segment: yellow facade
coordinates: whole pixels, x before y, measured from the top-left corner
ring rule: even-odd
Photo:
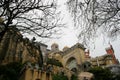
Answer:
[[[96,67],[94,66],[99,66],[103,67],[114,64],[113,61],[112,56],[108,54],[107,54],[100,56],[99,56],[95,58],[92,58],[88,55],[90,54],[88,50],[88,52],[85,52],[85,49],[83,45],[79,43],[76,44],[70,48],[66,47],[62,50],[64,51],[57,51],[59,50],[58,47],[58,43],[57,46],[57,50],[53,49],[55,50],[55,52],[53,51],[49,52],[48,58],[53,58],[60,61],[63,65],[63,67],[67,70],[68,70],[68,72],[67,72],[65,73],[69,73],[69,72],[70,71],[74,68],[78,69],[77,70],[78,76],[79,80],[83,80],[80,76],[79,78],[79,74],[82,74],[80,73],[85,71],[83,70],[78,70],[82,67],[79,66],[81,66],[86,62],[88,62],[92,65],[90,66]],[[90,76],[89,79],[90,80],[93,78],[93,73],[92,75],[91,73],[92,76],[84,74],[86,75],[83,76]],[[74,73],[70,72],[72,73],[70,74],[67,74],[67,75],[70,80],[70,76]]]
[[[85,49],[84,46],[82,44],[78,43],[76,44],[70,48],[67,47],[66,49],[63,49],[63,51],[51,52],[50,51],[48,57],[50,58],[54,58],[58,60],[62,63],[64,68],[68,68],[68,65],[69,61],[71,58],[74,59],[74,60],[77,65],[81,65],[85,60],[85,51],[84,53]],[[54,50],[56,51],[55,48]],[[58,45],[57,44],[57,46],[58,46]],[[53,47],[53,46],[52,45],[52,47]],[[57,48],[57,50],[58,50],[58,49]]]
[[[23,78],[22,76],[19,80],[52,80],[51,73],[49,73],[49,75],[45,72],[47,71],[43,71],[35,69],[27,68],[24,73],[23,75],[22,73]]]
[[[20,71],[22,72],[19,80],[52,80],[51,73],[47,73],[47,71],[40,70],[40,66],[42,66],[42,54],[40,50],[40,44],[38,44],[35,42],[33,42],[27,38],[23,38],[22,33],[21,35],[18,29],[13,27],[14,28],[9,28],[2,37],[1,41],[0,42],[0,64],[3,65],[7,64],[11,62],[19,62],[25,64],[22,70]]]
[[[104,67],[109,65],[113,65],[114,63],[114,62],[111,55],[107,54],[101,56],[99,56],[95,58],[91,58],[90,61],[93,67],[98,66]]]
[[[78,43],[74,45],[70,48],[66,47],[63,48],[63,51],[59,51],[58,46],[59,45],[54,43],[54,45],[52,45],[52,50],[53,50],[55,51],[50,51],[48,54],[48,58],[53,58],[57,60],[62,63],[63,67],[61,71],[65,71],[64,72],[67,76],[69,80],[70,80],[70,79],[73,73],[74,75],[74,72],[70,70],[75,69],[76,69],[77,73],[80,71],[79,68],[78,64],[79,65],[83,65],[81,64],[84,63],[86,59],[85,56],[85,49],[83,45],[79,43]],[[56,69],[55,67],[53,71],[55,72],[59,72],[56,70],[58,70],[57,66]],[[57,49],[54,49],[55,46],[57,46]]]
[[[67,65],[67,61],[71,58],[75,58],[77,64],[82,64],[85,60],[84,51],[83,50],[79,48],[75,48],[75,49],[69,52],[62,57],[62,63],[64,67]]]
[[[81,65],[87,60],[93,65],[91,66],[103,66],[103,67],[107,65],[112,65],[113,63],[113,58],[112,60],[111,55],[105,55],[90,59],[88,55],[87,59],[86,60],[85,50],[84,46],[82,44],[78,43],[73,46],[69,48],[68,47],[64,47],[63,51],[60,51],[59,49],[59,45],[55,43],[51,46],[51,51],[48,52],[48,58],[53,58],[57,60],[62,63],[63,67],[53,66],[53,70],[50,72],[49,73],[45,70],[41,70],[33,68],[27,67],[21,77],[20,80],[52,80],[52,77],[51,72],[55,74],[62,71],[67,75],[69,80],[70,80],[71,76],[73,73],[72,69],[76,69],[76,70],[79,74],[81,71],[79,70]],[[5,54],[3,60],[1,57],[0,63],[2,64],[6,64],[10,62],[14,62],[16,61],[24,63],[27,62],[33,63],[37,64],[40,59],[42,63],[42,57],[41,59],[40,54],[43,54],[38,50],[40,50],[38,46],[36,46],[28,39],[24,39],[21,34],[13,29],[5,33],[2,40],[1,39],[0,48],[0,55],[3,55],[3,53]],[[45,65],[48,66],[50,65]]]

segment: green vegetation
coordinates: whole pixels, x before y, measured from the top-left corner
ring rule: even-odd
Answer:
[[[67,76],[66,76],[63,74],[55,74],[52,76],[52,80],[68,80]]]
[[[17,62],[12,62],[14,63],[10,63],[6,65],[0,65],[0,80],[18,80],[20,75],[21,67],[22,69],[22,64]]]
[[[94,80],[112,80],[113,75],[109,69],[105,69],[101,67],[96,67],[94,68],[90,68],[89,71],[90,72],[94,74]]]
[[[115,73],[112,79],[113,80],[120,80],[120,72],[119,74],[116,75]]]
[[[52,77],[53,80],[68,80],[67,76],[65,76],[65,75],[61,73],[62,74],[54,74]],[[72,75],[71,78],[71,80],[78,80],[76,75]]]
[[[72,75],[71,78],[71,80],[78,80],[78,79],[76,75]]]
[[[55,59],[49,59],[48,57],[47,62],[47,64],[49,64],[61,67],[63,66],[62,63]]]

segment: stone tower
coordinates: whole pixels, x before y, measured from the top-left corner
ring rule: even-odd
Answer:
[[[89,60],[90,58],[90,54],[89,50],[85,50],[85,56],[86,60]]]
[[[51,51],[58,52],[59,50],[59,45],[57,43],[53,43],[51,46]]]

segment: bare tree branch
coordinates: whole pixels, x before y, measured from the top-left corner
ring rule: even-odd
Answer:
[[[31,33],[33,33],[40,37],[47,37],[51,36],[52,32],[56,31],[56,28],[59,27],[59,28],[63,26],[61,25],[60,20],[60,18],[59,20],[58,13],[56,11],[57,7],[56,5],[56,1],[52,0],[51,1],[47,0],[1,0],[0,3],[0,18],[3,18],[4,19],[4,23],[5,29],[6,31],[8,27],[9,29],[9,26],[14,25],[18,28],[24,32]]]
[[[77,16],[72,17],[77,20],[75,21],[74,21],[77,27],[79,26],[80,30],[79,36],[80,40],[81,38],[85,41],[83,42],[88,42],[92,39],[96,37],[97,35],[98,30],[100,30],[104,31],[104,33],[109,33],[107,34],[111,33],[111,35],[112,37],[114,33],[117,35],[114,35],[115,36],[119,35],[118,32],[119,34],[120,26],[119,28],[120,24],[120,0],[86,0],[82,1],[84,0],[78,0],[76,3],[76,0],[68,0],[68,3],[67,4],[69,8],[68,8],[71,12],[73,16],[74,14]],[[76,7],[73,5],[77,5],[77,7]],[[102,33],[103,35],[103,32],[101,32]],[[77,11],[74,11],[75,10]]]

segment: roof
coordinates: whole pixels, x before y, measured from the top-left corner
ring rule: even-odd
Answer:
[[[76,44],[72,46],[73,47],[66,49],[68,50],[63,51],[64,54],[62,55],[64,55],[72,51],[77,48],[80,48],[84,50],[87,48],[83,47],[85,46],[79,43],[76,43]]]
[[[104,54],[106,55],[98,56],[100,57],[91,58],[91,61],[102,60],[103,60],[108,57],[113,57],[109,54]]]
[[[53,54],[57,53],[62,55],[63,56],[67,54],[77,48],[80,48],[84,50],[86,49],[82,44],[78,43],[76,43],[76,44],[72,46],[72,47],[67,49],[64,51],[52,52],[54,51],[49,51],[49,53],[55,53]]]
[[[49,47],[45,44],[40,42],[40,45],[47,47]]]

